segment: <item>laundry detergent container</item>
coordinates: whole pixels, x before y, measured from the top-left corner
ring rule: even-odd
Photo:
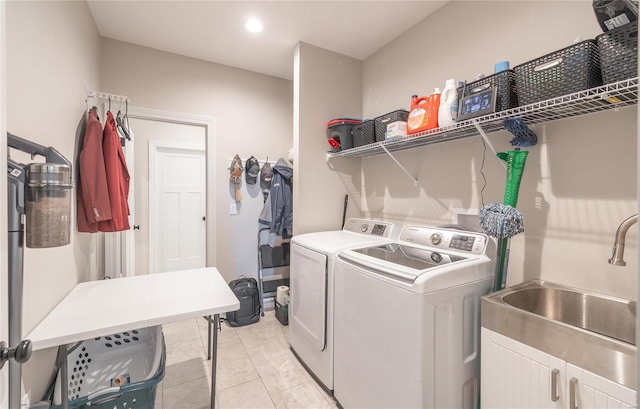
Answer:
[[[351,131],[354,126],[362,123],[362,120],[350,118],[339,118],[327,122],[327,130],[326,130],[328,142],[330,144],[332,153],[353,148],[353,139]]]
[[[155,408],[156,387],[163,378],[165,371],[166,351],[161,326],[133,330],[83,341],[69,350],[67,359],[68,371],[67,376],[69,408],[96,409],[129,408],[150,409]],[[55,387],[52,409],[61,409],[61,376],[58,372]]]

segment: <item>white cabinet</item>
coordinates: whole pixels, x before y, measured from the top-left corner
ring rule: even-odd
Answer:
[[[527,408],[564,408],[564,383],[559,380],[564,379],[566,363],[547,354],[485,328],[481,329],[481,406],[486,409],[502,408],[506,409]],[[556,378],[557,394],[559,398],[554,402],[551,396],[552,371],[558,370]]]
[[[481,334],[481,407],[485,409],[548,408],[582,409],[627,408],[635,407],[636,394],[633,390],[604,378],[536,349],[482,327]]]
[[[582,409],[619,408],[625,409],[630,408],[638,408],[635,404],[636,398],[636,392],[631,389],[573,365],[566,363],[567,371],[566,386],[569,393],[570,409],[573,402],[575,407]]]

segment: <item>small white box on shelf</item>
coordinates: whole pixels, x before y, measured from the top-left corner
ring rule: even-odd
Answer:
[[[407,122],[403,121],[397,121],[392,123],[387,124],[387,127],[385,135],[385,140],[393,139],[407,136]]]

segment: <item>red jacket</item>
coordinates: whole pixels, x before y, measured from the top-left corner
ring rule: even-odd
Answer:
[[[128,198],[130,178],[124,154],[120,142],[113,114],[109,110],[105,125],[102,145],[104,154],[104,162],[112,216],[111,220],[108,220],[99,222],[99,230],[103,232],[112,232],[126,230],[130,229],[128,217],[129,213]]]
[[[79,155],[79,176],[77,196],[77,219],[78,231],[94,233],[99,231],[98,223],[112,218],[111,205],[108,192],[102,141],[102,126],[97,117],[97,113],[93,109],[89,111],[82,149]]]

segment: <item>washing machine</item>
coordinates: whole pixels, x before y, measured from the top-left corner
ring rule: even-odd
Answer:
[[[339,252],[335,268],[334,326],[335,368],[334,397],[345,408],[476,408],[479,392],[479,368],[480,298],[491,290],[494,270],[488,252],[495,251],[493,243],[485,234],[424,226],[404,226],[396,243],[367,246]]]
[[[336,256],[339,251],[352,248],[391,242],[394,228],[392,223],[373,220],[349,218],[342,230],[302,234],[294,236],[291,241],[290,285],[291,294],[289,306],[289,341],[291,349],[308,371],[325,389],[328,393],[332,393],[334,372],[333,341],[333,297],[334,277],[333,272]]]

